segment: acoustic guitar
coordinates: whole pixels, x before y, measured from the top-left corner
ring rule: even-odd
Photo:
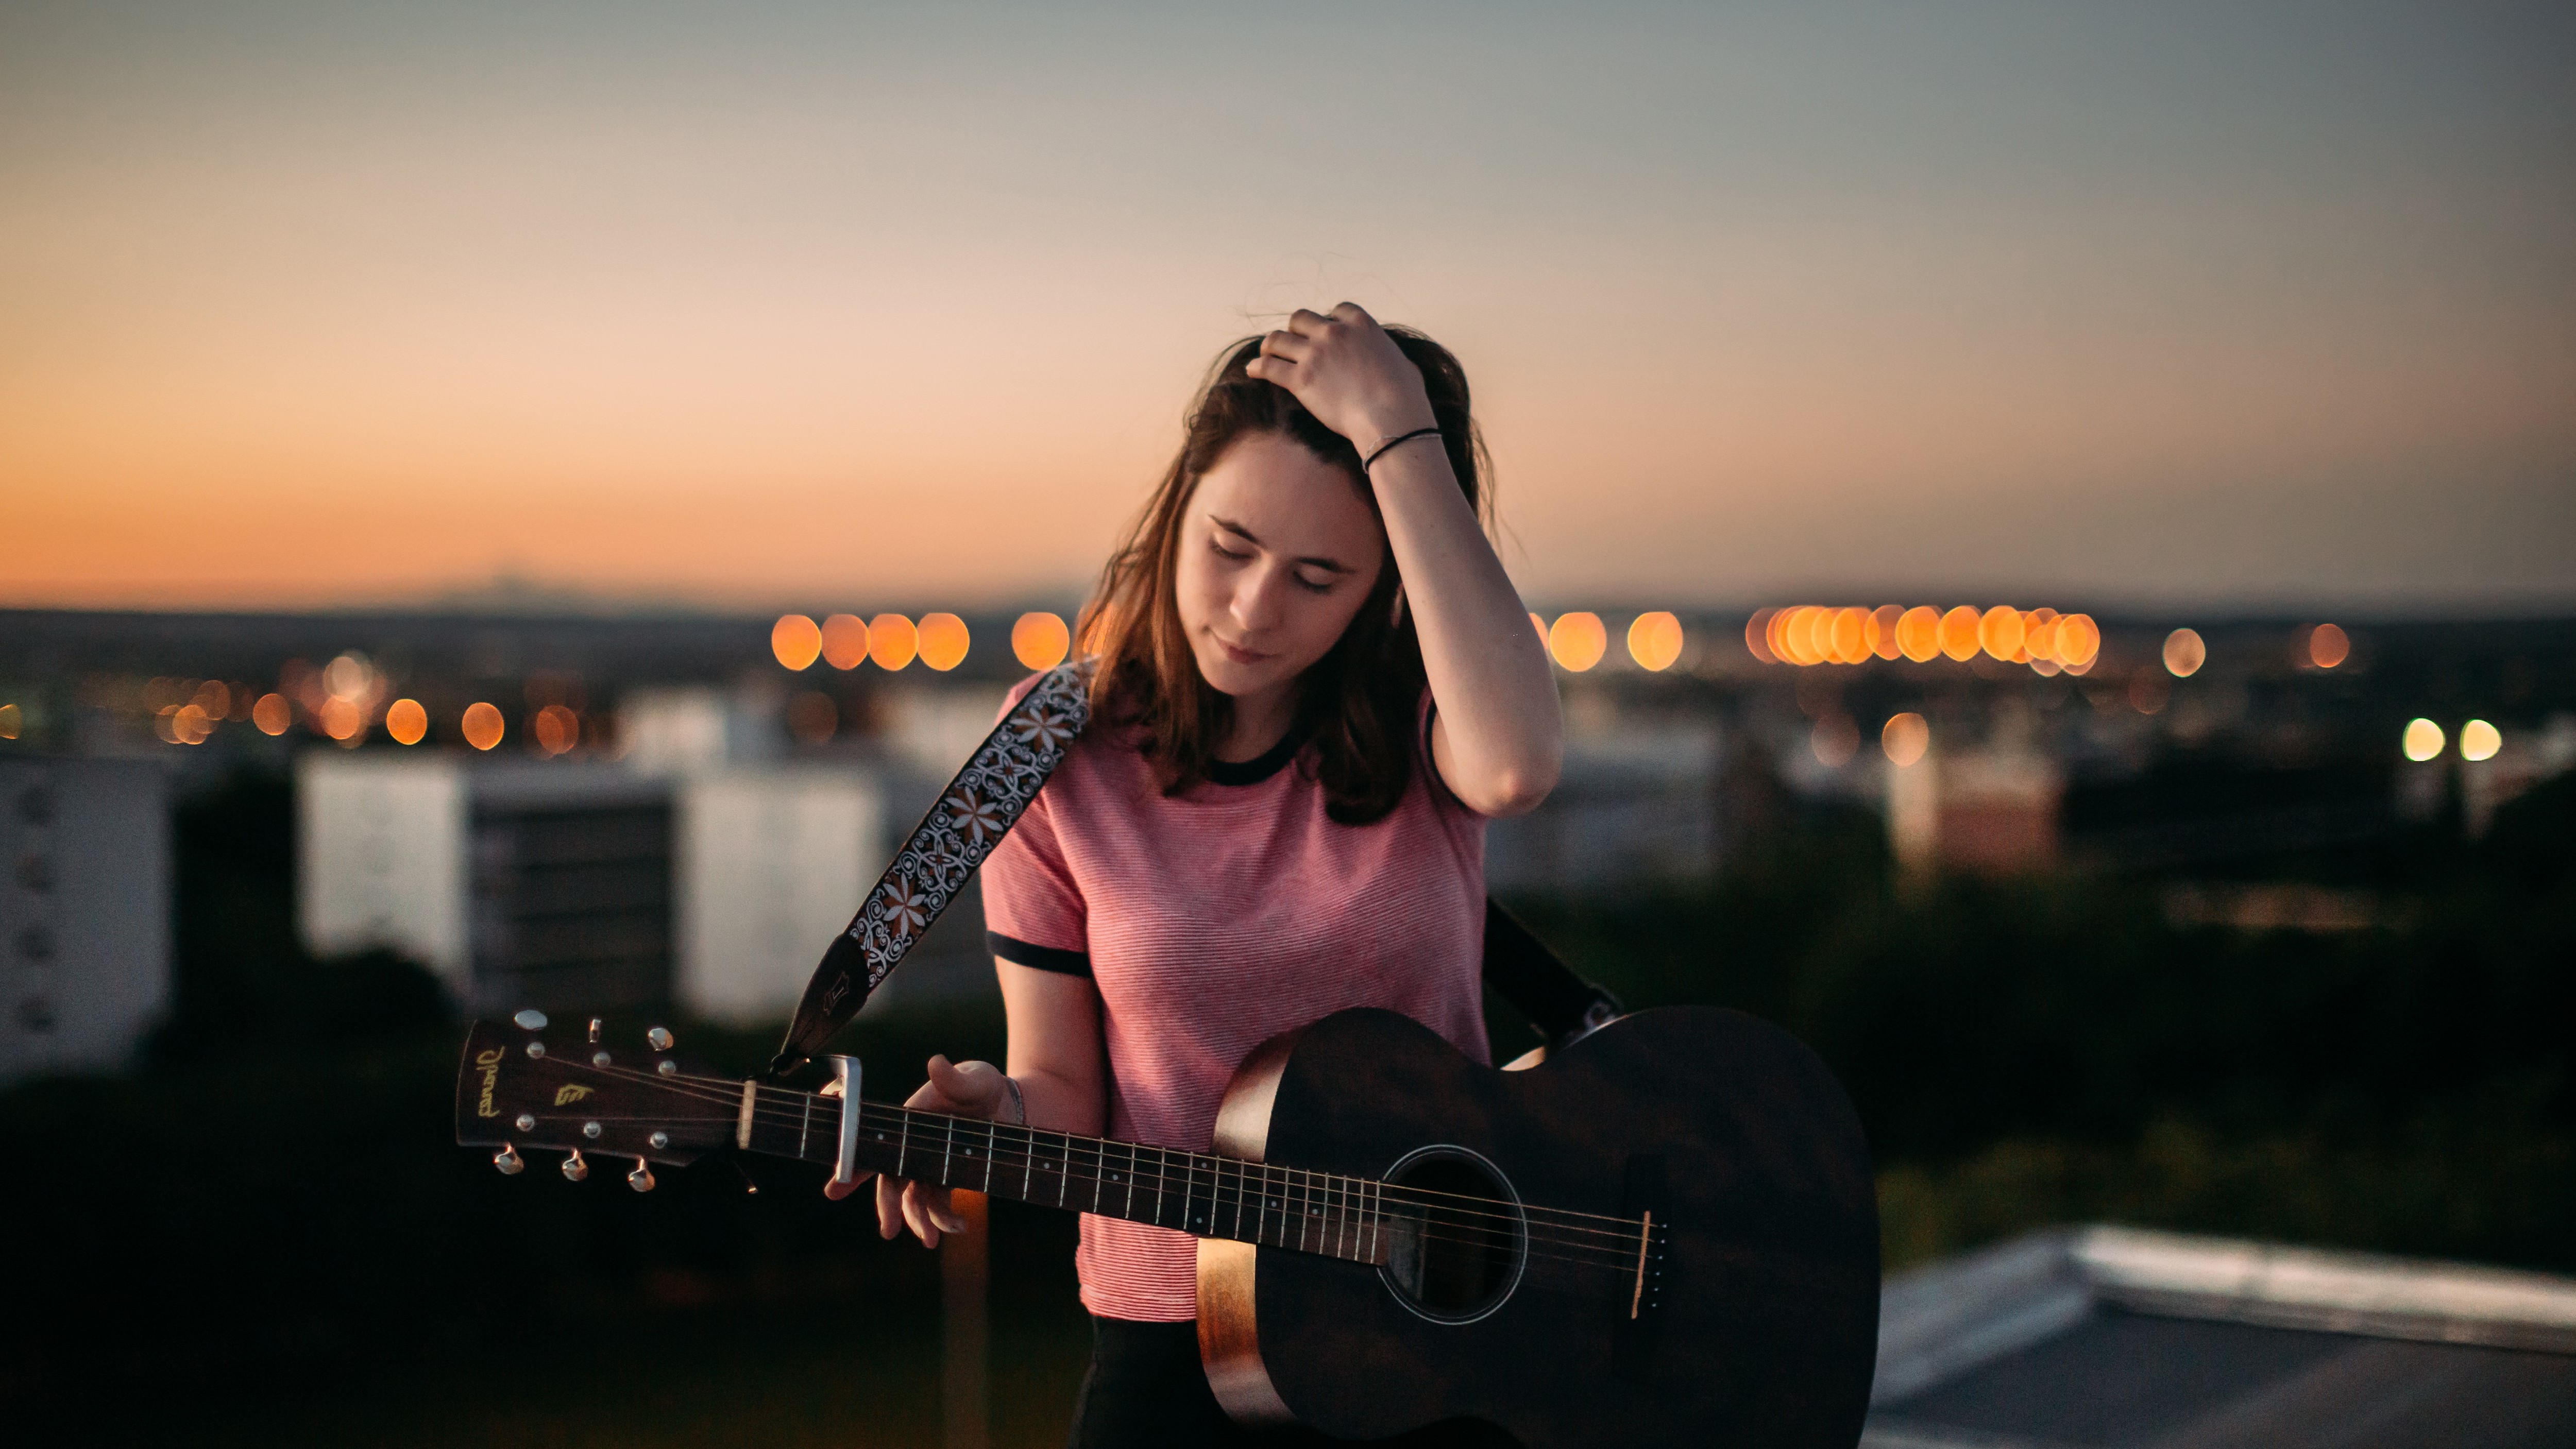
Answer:
[[[1469,1060],[1420,1024],[1385,1010],[1347,1010],[1266,1043],[1235,1074],[1208,1153],[1126,1143],[865,1102],[857,1061],[830,1057],[840,1097],[692,1071],[657,1027],[643,1053],[546,1033],[540,1013],[472,1027],[458,1084],[458,1137],[517,1173],[529,1148],[567,1149],[566,1175],[586,1175],[590,1158],[634,1159],[629,1184],[649,1190],[653,1169],[732,1149],[823,1163],[844,1180],[871,1171],[1175,1229],[1198,1237],[1198,1333],[1210,1382],[1229,1413],[1243,1422],[1298,1422],[1340,1437],[1372,1439],[1459,1417],[1486,1421],[1534,1449],[1686,1444],[1849,1448],[1858,1441],[1873,1373],[1879,1289],[1876,1207],[1868,1154],[1850,1103],[1823,1064],[1788,1033],[1734,1011],[1684,1006],[1620,1017],[1528,1070],[1500,1071]]]

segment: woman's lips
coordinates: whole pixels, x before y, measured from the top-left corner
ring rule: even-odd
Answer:
[[[1218,636],[1211,634],[1231,661],[1240,665],[1253,665],[1269,659],[1272,655],[1242,648]]]

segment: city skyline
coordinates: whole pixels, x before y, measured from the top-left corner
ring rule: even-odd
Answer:
[[[2552,611],[2576,600],[2576,106],[2560,84],[2575,31],[2554,12],[2202,7],[2134,15],[1983,6],[1826,17],[1795,8],[1226,12],[1128,7],[900,15],[778,4],[723,14],[565,4],[541,12],[260,4],[18,8],[0,22],[0,306],[0,606],[294,608],[431,602],[517,580],[533,591],[757,609],[843,600],[949,609],[1080,593],[1169,452],[1190,386],[1221,345],[1298,307],[1349,298],[1441,337],[1465,360],[1499,467],[1508,564],[1533,602],[1679,608],[1853,597],[2091,608]]]

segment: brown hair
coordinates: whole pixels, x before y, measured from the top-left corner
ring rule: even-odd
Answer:
[[[1199,479],[1241,438],[1265,433],[1287,437],[1344,472],[1374,512],[1377,503],[1353,443],[1326,427],[1282,387],[1246,375],[1262,340],[1255,336],[1228,347],[1210,371],[1185,418],[1183,444],[1109,562],[1080,620],[1078,636],[1099,661],[1091,686],[1097,716],[1136,732],[1140,750],[1160,768],[1167,796],[1182,793],[1208,777],[1215,749],[1231,726],[1232,701],[1203,680],[1178,615],[1175,570],[1187,507]],[[1390,551],[1373,589],[1336,645],[1304,674],[1297,728],[1309,732],[1310,747],[1299,759],[1324,784],[1329,818],[1343,824],[1369,824],[1392,811],[1410,783],[1415,715],[1427,683],[1413,620],[1395,604],[1400,576]],[[1408,327],[1387,328],[1400,351],[1419,368],[1454,473],[1471,509],[1490,525],[1489,460],[1471,415],[1468,385],[1461,367],[1447,349]]]

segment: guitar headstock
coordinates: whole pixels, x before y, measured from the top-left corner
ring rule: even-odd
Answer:
[[[542,1012],[522,1011],[511,1022],[474,1021],[460,1067],[455,1105],[459,1145],[499,1147],[493,1161],[506,1174],[522,1170],[519,1148],[543,1148],[567,1151],[564,1174],[576,1181],[587,1175],[589,1154],[636,1159],[628,1183],[643,1192],[654,1186],[647,1162],[678,1166],[733,1144],[742,1084],[690,1068],[671,1054],[672,1034],[656,1026],[638,1051],[602,1042],[596,1019],[586,1033],[551,1026]]]

